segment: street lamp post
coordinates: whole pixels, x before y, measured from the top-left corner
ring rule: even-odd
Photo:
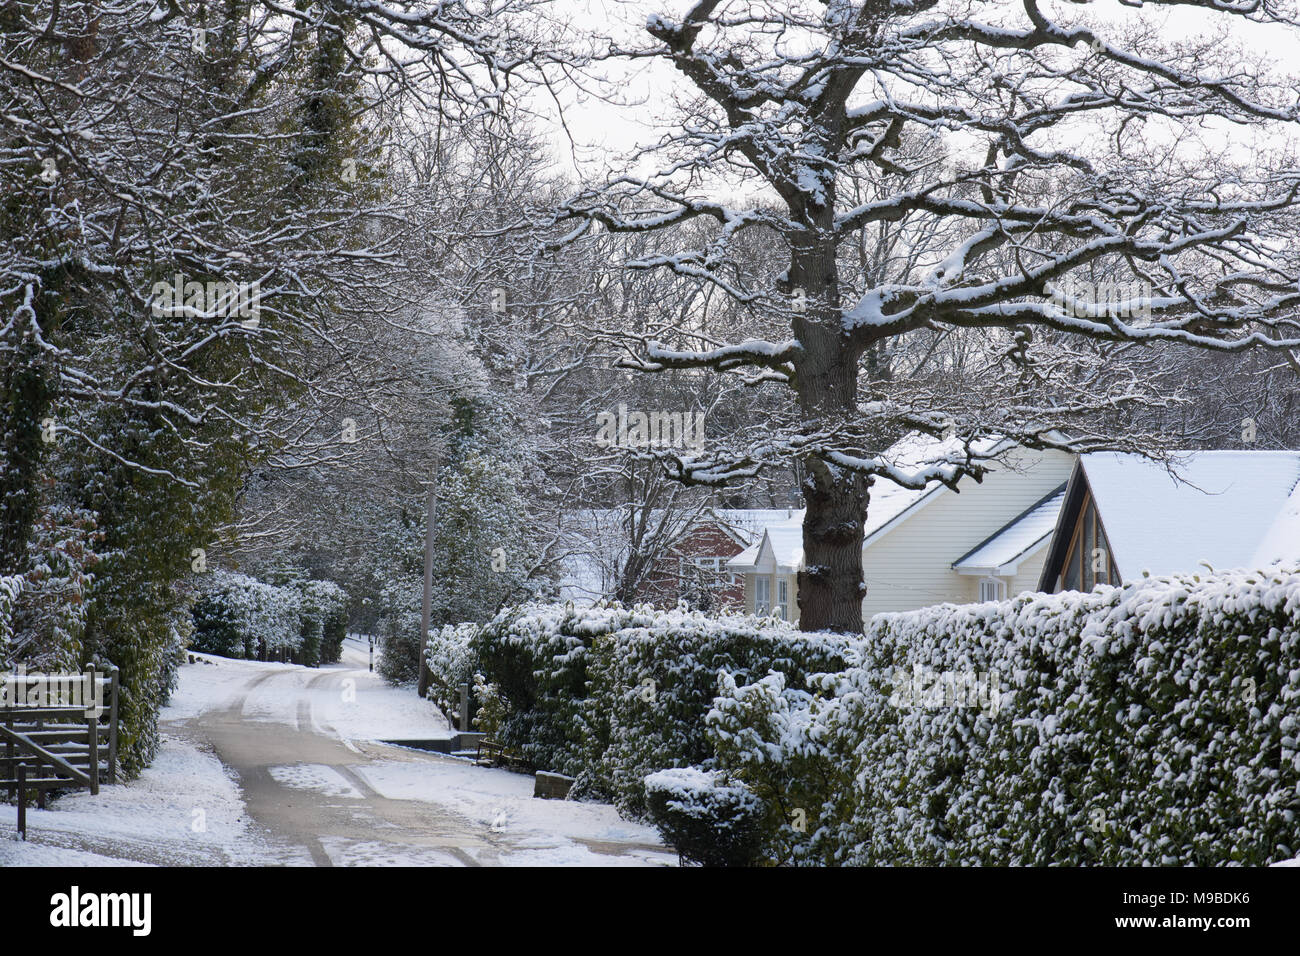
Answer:
[[[419,672],[417,688],[419,697],[423,699],[427,693],[431,678],[426,658],[425,651],[431,624],[433,565],[433,556],[436,522],[437,488],[437,475],[441,461],[435,457],[433,469],[433,478],[429,484],[427,503],[427,516],[424,559],[424,575],[421,626],[421,630],[418,650]]]

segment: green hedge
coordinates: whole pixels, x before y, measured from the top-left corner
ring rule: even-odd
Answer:
[[[596,639],[588,670],[589,682],[582,767],[576,790],[611,799],[627,816],[646,816],[644,777],[660,769],[709,765],[714,755],[705,720],[719,691],[720,674],[751,681],[779,671],[791,686],[803,687],[807,674],[843,668],[849,639],[842,636],[804,633],[777,619],[726,615],[715,618],[696,612],[655,612],[650,621],[638,622]]]
[[[533,604],[505,610],[467,639],[463,628],[445,628],[432,636],[427,653],[436,688],[480,674],[479,686],[503,712],[494,732],[533,767],[578,777],[574,795],[612,799],[624,813],[640,817],[646,813],[644,779],[649,772],[709,762],[712,757],[704,720],[712,705],[723,672],[757,678],[777,669],[797,684],[805,674],[843,667],[848,638],[805,634],[780,621],[737,616],[711,618],[697,612],[663,611],[643,606],[628,608],[615,604],[587,608]]]
[[[723,768],[750,786],[769,806],[769,852],[777,858],[813,864],[1256,865],[1293,857],[1300,851],[1300,746],[1300,575],[1293,571],[1141,579],[1119,588],[1019,597],[1006,602],[931,608],[873,618],[847,669],[810,679],[812,694],[778,676],[730,681],[709,717],[710,740]],[[946,676],[960,693],[934,692],[930,678]]]
[[[295,662],[311,667],[339,661],[347,622],[348,594],[332,582],[289,577],[281,584],[268,583],[246,575],[217,570],[206,576],[191,609],[193,631],[189,645],[192,649],[221,656],[255,659],[287,655]]]
[[[616,605],[579,609],[569,606],[532,604],[504,610],[480,630],[471,643],[477,667],[506,711],[497,733],[505,744],[519,753],[528,764],[538,769],[579,777],[586,768],[585,742],[596,730],[588,726],[589,717],[601,718],[587,704],[588,669],[595,640],[636,622],[649,622],[655,612]]]

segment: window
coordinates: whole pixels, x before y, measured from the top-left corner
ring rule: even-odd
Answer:
[[[787,619],[788,595],[788,581],[783,579],[778,582],[778,600],[776,610],[776,615],[782,619]]]
[[[691,560],[694,567],[703,573],[704,580],[712,587],[718,586],[733,587],[739,584],[743,583],[738,575],[727,571],[727,565],[728,557],[714,556],[712,557],[697,557]]]
[[[1059,583],[1059,590],[1090,590],[1100,584],[1120,584],[1120,579],[1113,565],[1113,557],[1091,493],[1085,492],[1085,498],[1077,524],[1073,531]]]
[[[979,600],[982,602],[995,601],[1004,599],[1006,595],[1006,586],[1005,582],[994,579],[986,579],[979,582]]]
[[[770,578],[763,576],[755,576],[755,585],[754,614],[762,617],[767,614],[771,605]]]
[[[1079,590],[1081,585],[1080,570],[1080,561],[1078,548],[1072,545],[1068,554],[1068,563],[1063,581],[1063,589],[1068,590]]]

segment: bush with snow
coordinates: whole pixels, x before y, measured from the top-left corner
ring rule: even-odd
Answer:
[[[730,615],[714,618],[695,612],[604,604],[588,608],[533,603],[504,611],[467,638],[468,631],[445,629],[433,636],[426,652],[440,694],[450,692],[471,673],[478,674],[479,703],[490,704],[497,735],[533,767],[577,777],[574,795],[610,798],[629,816],[646,814],[644,776],[657,770],[707,763],[713,758],[704,720],[711,707],[723,673],[756,679],[776,670],[797,684],[806,674],[842,668],[847,637],[803,634],[782,621]]]
[[[325,661],[328,653],[336,660],[342,644],[341,630],[346,626],[347,593],[331,582],[294,579],[285,584],[271,584],[244,574],[219,570],[206,575],[192,610],[194,625],[191,648],[223,656],[254,659],[290,658],[312,666]]]
[[[469,685],[473,691],[475,685],[477,658],[471,643],[481,628],[471,622],[454,625],[447,625],[431,633],[425,652],[430,675],[428,695],[448,718],[454,721],[459,711],[461,685]]]
[[[746,866],[756,863],[763,853],[765,836],[761,823],[766,810],[757,796],[743,785],[725,782],[719,774],[693,767],[660,770],[643,778],[649,816],[668,844],[677,849],[683,860],[707,866]]]
[[[299,595],[300,644],[298,662],[310,666],[335,663],[340,659],[348,621],[349,596],[344,589],[332,581],[299,579],[289,584]]]
[[[14,609],[20,594],[23,588],[24,580],[20,574],[9,576],[0,576],[0,655],[5,655],[15,631],[13,621]]]
[[[1027,594],[1002,603],[938,607],[875,617],[852,650],[850,667],[811,678],[806,690],[778,675],[725,682],[709,721],[710,737],[721,766],[748,784],[769,808],[769,851],[775,858],[815,864],[1256,865],[1293,857],[1300,848],[1300,723],[1300,573],[1277,571],[1147,578],[1086,593]],[[995,706],[899,693],[917,673],[981,675],[992,684]]]
[[[473,637],[472,646],[477,668],[494,687],[501,713],[498,736],[533,767],[577,777],[586,769],[584,742],[592,734],[587,722],[592,709],[587,706],[588,669],[595,640],[625,627],[650,621],[657,612],[648,608],[627,609],[615,604],[580,609],[569,605],[528,604],[502,611]]]
[[[25,568],[21,573],[0,577],[0,668],[21,662],[30,670],[76,671],[95,654],[86,655],[85,636],[88,599],[102,555],[97,552],[102,540],[93,515],[84,510],[53,503],[40,511],[33,523],[25,551]],[[102,658],[95,663],[108,664]]]
[[[583,760],[576,791],[611,798],[622,812],[638,818],[646,813],[643,779],[650,771],[709,763],[715,754],[704,722],[719,691],[720,677],[754,681],[774,672],[782,674],[791,686],[803,687],[806,675],[843,668],[850,640],[843,636],[803,633],[780,619],[729,615],[711,617],[697,611],[651,611],[648,620],[637,620],[595,640],[588,670],[589,682]]]

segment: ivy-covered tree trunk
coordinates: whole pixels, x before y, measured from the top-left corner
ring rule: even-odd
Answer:
[[[30,325],[22,323],[20,319],[9,326],[8,333],[0,341],[0,432],[0,574],[11,574],[24,570],[26,547],[39,509],[39,476],[45,445],[42,426],[51,404],[52,392]]]

